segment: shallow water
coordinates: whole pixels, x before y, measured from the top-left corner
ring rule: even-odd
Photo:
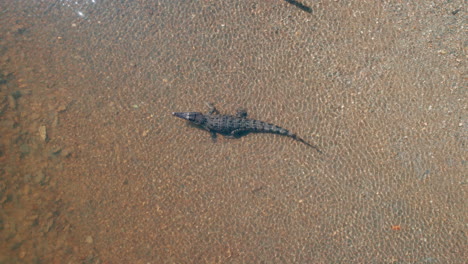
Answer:
[[[301,1],[313,10],[309,14],[283,1],[104,1],[61,1],[5,1],[0,4],[0,132],[0,263],[436,263],[462,263],[466,256],[466,188],[467,100],[463,1],[410,3],[395,1]],[[247,109],[250,117],[277,124],[318,145],[324,154],[285,137],[258,133],[237,139],[220,138],[214,144],[207,132],[188,125],[170,114],[175,111],[207,111],[206,102],[214,103],[221,112],[233,114],[239,106]]]

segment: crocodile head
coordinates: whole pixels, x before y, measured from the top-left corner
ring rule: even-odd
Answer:
[[[198,112],[173,112],[172,114],[177,117],[187,120],[195,124],[200,125],[204,124],[206,122],[206,118],[205,117],[202,113]]]

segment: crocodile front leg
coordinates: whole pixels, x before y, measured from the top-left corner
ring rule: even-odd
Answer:
[[[238,110],[237,108],[236,117],[241,118],[245,118],[243,119],[247,118],[248,113],[247,112],[245,109],[241,108],[239,108]]]
[[[213,142],[216,143],[217,139],[217,135],[216,132],[214,132],[210,131],[211,137]]]
[[[213,104],[211,103],[206,102],[205,104],[208,106],[209,110],[208,114],[211,115],[215,114],[218,115],[219,113],[219,112]]]

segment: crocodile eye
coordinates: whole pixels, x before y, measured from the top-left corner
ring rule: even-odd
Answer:
[[[186,114],[185,112],[183,118],[189,121],[194,122],[198,120],[199,114],[198,112],[187,112]]]
[[[196,119],[196,113],[187,113],[186,119],[190,121],[195,121]]]

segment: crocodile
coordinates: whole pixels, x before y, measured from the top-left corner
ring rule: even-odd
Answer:
[[[216,141],[217,135],[218,133],[228,138],[238,138],[250,133],[268,133],[277,134],[289,137],[306,145],[314,149],[320,153],[323,153],[318,147],[309,143],[288,130],[273,124],[258,120],[247,118],[247,111],[244,109],[238,109],[236,115],[223,115],[211,104],[207,104],[210,109],[208,113],[204,114],[199,112],[173,112],[172,115],[189,121],[210,132],[213,140]]]

